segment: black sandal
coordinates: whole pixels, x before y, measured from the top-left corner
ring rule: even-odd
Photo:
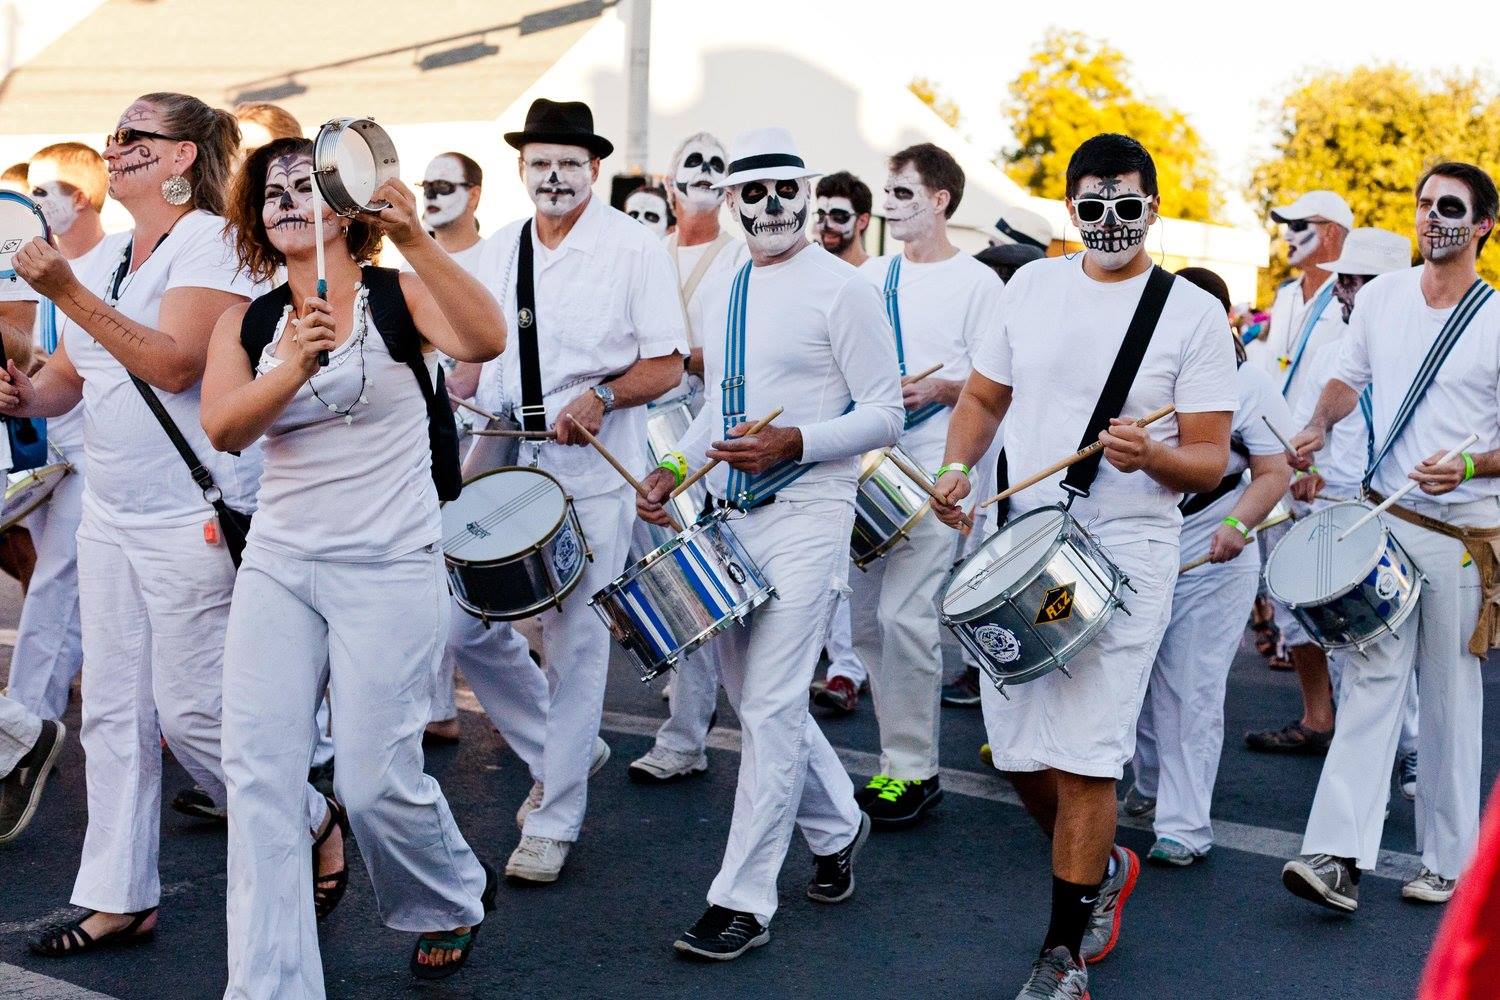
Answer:
[[[417,979],[428,981],[441,980],[454,974],[466,964],[478,932],[484,921],[482,920],[464,933],[445,933],[419,936],[409,961],[410,972]],[[489,864],[481,862],[486,874],[486,886],[481,897],[483,910],[486,915],[494,909],[498,885],[498,874]],[[429,955],[436,950],[459,950],[459,957],[441,965],[419,963],[419,956]]]
[[[149,942],[154,938],[155,927],[142,931],[139,927],[158,910],[156,906],[146,910],[124,914],[132,919],[127,925],[96,938],[83,928],[83,922],[100,911],[88,910],[73,922],[53,926],[45,930],[40,937],[29,942],[30,953],[46,957],[68,957],[107,947],[127,947]]]
[[[314,899],[316,920],[321,921],[331,914],[340,903],[347,889],[349,876],[348,859],[348,840],[352,834],[346,810],[333,797],[325,796],[328,806],[329,818],[324,830],[314,840],[311,850],[314,881]],[[338,871],[322,875],[318,874],[318,848],[327,841],[336,827],[344,838],[344,866]]]

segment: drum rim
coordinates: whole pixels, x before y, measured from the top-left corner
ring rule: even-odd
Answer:
[[[312,175],[324,200],[337,215],[350,218],[356,217],[362,211],[379,211],[367,205],[357,203],[338,176],[336,152],[338,138],[346,131],[355,130],[369,147],[377,167],[377,186],[380,179],[381,156],[388,151],[391,159],[391,177],[399,177],[399,158],[393,141],[387,131],[370,116],[332,118],[321,127],[314,140]]]
[[[460,492],[479,480],[502,472],[521,471],[536,473],[552,481],[563,495],[564,502],[562,514],[541,540],[527,549],[499,559],[469,560],[450,555],[444,550],[444,559],[450,565],[468,568],[491,568],[515,562],[541,552],[547,543],[555,536],[573,508],[572,497],[557,478],[545,470],[531,466],[502,466],[476,475],[462,482]],[[439,505],[440,510],[453,501],[445,501]]]
[[[35,200],[21,192],[6,190],[0,190],[0,200],[16,201],[28,208],[31,212],[41,223],[43,231],[43,239],[50,240],[51,236],[50,227],[43,212]],[[19,277],[12,265],[8,268],[0,268],[0,279],[13,279]]]
[[[897,543],[909,537],[911,529],[926,516],[931,509],[931,502],[923,504],[913,516],[893,533],[891,537],[872,549],[870,553],[861,559],[851,557],[851,561],[860,571],[865,571],[865,567],[877,561],[892,550]]]
[[[62,461],[24,471],[22,478],[13,483],[7,483],[4,495],[4,502],[9,503],[13,490],[18,490],[34,481],[39,481],[44,484],[50,481],[54,484],[50,489],[19,509],[0,518],[0,530],[5,530],[17,525],[51,497],[58,483],[75,469],[70,462]],[[61,470],[56,476],[51,475],[52,471]]]
[[[1062,504],[1056,503],[1036,508],[1008,521],[958,565],[943,592],[943,597],[939,604],[939,613],[956,622],[967,622],[988,613],[1005,599],[1003,595],[995,597],[959,616],[949,614],[945,609],[949,590],[967,564],[978,557],[1004,530],[1040,513],[1059,513],[1064,517],[1064,525],[1069,522],[1079,523]],[[1060,549],[1065,539],[1065,533],[1060,530],[1049,546],[1044,557],[1038,560],[1034,568],[1048,564]],[[1025,583],[1035,579],[1034,573]],[[1115,566],[1117,576],[1121,575]]]
[[[1268,594],[1290,610],[1323,605],[1346,596],[1355,590],[1378,564],[1385,550],[1383,546],[1378,549],[1352,583],[1329,595],[1312,600],[1296,602],[1287,599],[1280,594],[1272,583],[1270,575],[1270,567],[1285,544],[1292,536],[1289,530],[1276,544],[1267,558],[1263,573]],[[1373,506],[1361,500],[1343,500],[1315,510],[1300,520],[1305,521],[1340,506],[1354,506],[1366,512],[1373,510]],[[1388,539],[1394,541],[1400,548],[1399,541],[1382,518],[1377,517],[1374,522],[1380,526]],[[1409,554],[1401,547],[1403,553],[1411,563]]]
[[[686,537],[705,529],[711,524],[727,522],[729,513],[726,508],[707,512],[670,539],[644,555],[626,568],[621,574],[603,587],[591,599],[590,604],[607,591],[623,589],[624,585],[638,576],[656,562],[665,557],[665,552],[682,546]]]

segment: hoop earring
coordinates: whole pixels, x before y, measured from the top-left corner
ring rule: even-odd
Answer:
[[[171,206],[181,206],[188,203],[192,196],[192,188],[190,183],[182,174],[175,174],[161,183],[161,194],[165,201]]]

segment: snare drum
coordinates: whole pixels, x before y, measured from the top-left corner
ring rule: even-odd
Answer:
[[[323,199],[334,212],[344,217],[355,217],[360,211],[377,212],[386,207],[386,203],[373,201],[374,191],[385,181],[399,176],[399,163],[395,147],[388,133],[370,118],[335,118],[321,127],[315,139],[313,175]]]
[[[687,397],[680,397],[648,405],[646,422],[647,456],[650,467],[655,467],[662,457],[673,451],[694,419]],[[666,506],[680,524],[689,525],[697,520],[706,503],[706,489],[701,480],[684,493],[670,500]],[[650,545],[642,552],[637,545],[632,547],[632,556],[637,560],[674,539],[676,534],[668,528],[640,521]]]
[[[1368,504],[1347,500],[1317,510],[1295,523],[1272,551],[1264,569],[1267,588],[1273,598],[1286,605],[1316,643],[1328,649],[1353,647],[1359,650],[1388,633],[1393,634],[1417,606],[1423,578],[1400,543],[1378,517],[1367,522],[1341,543],[1336,539],[1372,509]]]
[[[652,679],[734,623],[742,624],[747,614],[776,593],[725,522],[729,512],[720,509],[706,516],[639,561],[590,600],[618,642],[636,659],[644,682]]]
[[[0,532],[16,525],[48,498],[55,490],[62,480],[72,472],[72,466],[65,461],[29,470],[9,473],[3,503],[0,507]]]
[[[535,468],[501,468],[467,480],[459,497],[442,505],[443,545],[452,592],[461,608],[484,622],[522,620],[561,603],[577,585],[590,553],[570,497],[552,475]]]
[[[861,571],[907,537],[908,533],[930,510],[929,498],[889,457],[894,450],[914,470],[922,467],[898,446],[869,452],[864,456],[855,501],[855,518],[851,541],[851,560]]]
[[[0,279],[11,279],[17,277],[13,265],[13,257],[34,238],[50,239],[50,231],[40,208],[33,200],[22,194],[11,191],[0,191]]]
[[[958,567],[943,592],[939,618],[973,655],[1003,695],[1005,685],[1024,683],[1058,669],[1066,673],[1065,664],[1093,640],[1123,603],[1122,590],[1129,582],[1088,533],[1064,507],[1055,505],[1032,510],[1003,526]]]

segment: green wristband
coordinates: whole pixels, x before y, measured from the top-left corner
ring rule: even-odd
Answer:
[[[1474,478],[1476,470],[1474,460],[1472,454],[1468,452],[1463,452],[1462,455],[1465,469],[1463,481],[1468,481]]]
[[[681,452],[669,452],[658,461],[658,468],[666,469],[674,475],[674,486],[680,486],[686,477],[687,473],[687,459]]]
[[[1241,533],[1247,541],[1251,538],[1251,529],[1238,519],[1232,516],[1228,516],[1223,519],[1222,523],[1232,527]]]
[[[941,478],[941,476],[950,471],[959,472],[967,478],[971,476],[972,471],[971,467],[962,463],[955,462],[946,464],[940,467],[936,472],[934,478]]]

